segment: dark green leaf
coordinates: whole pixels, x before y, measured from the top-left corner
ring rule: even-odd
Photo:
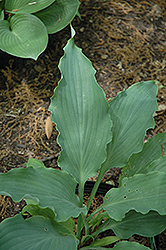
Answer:
[[[80,3],[78,0],[56,0],[54,3],[47,8],[36,13],[34,14],[39,18],[40,18],[45,25],[49,34],[55,33],[56,32],[64,28],[65,27],[72,21],[76,14],[77,14]]]
[[[3,20],[4,18],[4,11],[2,11],[4,10],[0,11],[0,20]]]

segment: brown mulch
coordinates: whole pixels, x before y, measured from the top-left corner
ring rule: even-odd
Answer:
[[[158,96],[159,111],[155,113],[155,119],[156,125],[154,130],[149,130],[147,134],[148,138],[159,132],[164,132],[166,128],[166,16],[166,4],[165,0],[156,0],[148,1],[130,0],[126,1],[120,0],[82,0],[80,11],[82,21],[76,16],[72,23],[76,32],[75,43],[82,48],[85,55],[92,61],[93,65],[97,71],[96,76],[98,82],[105,92],[108,99],[114,97],[119,92],[137,82],[144,80],[156,80],[160,81]],[[46,118],[50,115],[48,108],[53,91],[57,84],[60,77],[60,73],[57,66],[60,58],[63,54],[63,48],[70,36],[70,29],[68,25],[64,30],[50,36],[49,44],[46,50],[36,61],[18,58],[2,53],[0,55],[1,60],[0,67],[0,146],[1,150],[0,159],[0,172],[6,172],[13,168],[20,167],[30,158],[33,157],[44,161],[47,167],[57,167],[57,157],[53,157],[61,150],[56,142],[57,132],[54,126],[52,137],[49,141],[45,134],[45,124]],[[0,196],[0,221],[7,217],[15,215],[24,205],[24,202],[18,204],[12,202],[10,198],[6,197]],[[112,169],[104,176],[104,181],[111,181],[113,185],[117,185],[119,173],[117,169]],[[166,249],[166,233],[164,232],[161,237],[160,249]]]

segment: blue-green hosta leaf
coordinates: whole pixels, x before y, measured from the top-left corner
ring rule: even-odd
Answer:
[[[30,204],[28,205],[27,205],[23,208],[21,213],[24,215],[28,215],[26,214],[28,213],[33,216],[38,216],[36,215],[42,216],[46,218],[48,218],[55,223],[55,218],[56,216],[52,209],[48,208],[50,207],[42,208],[37,205]],[[58,232],[60,232],[62,234],[66,234],[66,230],[71,233],[74,234],[75,223],[74,222],[73,218],[69,218],[67,221],[58,223],[57,221],[56,224],[56,228],[58,228]]]
[[[56,216],[53,210],[48,207],[44,208],[42,208],[37,205],[31,204],[29,204],[27,205],[23,208],[21,212],[23,215],[27,215],[27,213],[28,213],[33,216],[39,215],[45,217],[49,218],[50,220],[54,220]]]
[[[36,13],[35,14],[36,16],[42,20],[46,27],[49,34],[55,33],[56,32],[64,28],[65,27],[72,21],[76,14],[77,14],[80,3],[78,0],[56,0],[54,3],[47,8]]]
[[[106,250],[104,249],[113,250],[150,250],[150,248],[144,246],[139,244],[140,243],[133,242],[121,241],[123,242],[118,242],[113,248],[109,248],[97,247],[91,247],[89,246],[81,248],[80,250]]]
[[[133,234],[137,234],[146,237],[152,237],[159,234],[165,230],[166,226],[166,215],[163,216],[158,214],[157,212],[151,211],[147,214],[144,214],[138,213],[134,211],[130,211],[130,212],[126,214],[125,218],[120,221],[116,221],[111,219],[101,232],[112,229],[117,236],[122,239],[127,239],[133,235]]]
[[[166,171],[166,164],[164,164],[164,160],[166,156],[165,155],[163,160],[162,158],[162,154],[165,153],[166,155],[166,149],[163,153],[163,147],[166,148],[166,144],[162,144],[166,142],[166,132],[164,133],[158,134],[152,137],[149,141],[145,143],[143,149],[140,153],[136,154],[133,154],[130,158],[126,166],[122,169],[122,173],[120,177],[119,182],[125,177],[129,177],[139,173],[144,173],[155,171]],[[157,161],[153,165],[153,161],[157,159],[159,159],[157,163]],[[163,164],[162,166],[160,165]]]
[[[138,212],[145,214],[151,210],[155,210],[161,215],[166,215],[166,173],[160,172],[151,172],[147,174],[138,174],[132,177],[126,177],[122,180],[122,184],[120,188],[114,188],[107,192],[106,196],[104,197],[104,201],[102,207],[106,210],[110,217],[117,221],[121,221],[125,216],[127,212],[133,209]]]
[[[108,157],[106,161],[102,167],[107,170],[113,167],[123,167],[127,162],[130,156],[134,153],[140,152],[143,147],[143,143],[145,135],[147,129],[155,127],[155,123],[153,118],[153,114],[157,109],[157,103],[156,98],[157,90],[157,86],[154,81],[148,81],[146,82],[141,82],[133,85],[125,91],[118,93],[117,97],[110,101],[110,112],[113,123],[112,135],[113,137],[111,142],[108,146]]]
[[[24,220],[21,215],[16,215],[15,217],[7,219],[0,223],[0,249],[3,250],[17,250],[15,249],[26,250],[68,250],[70,245],[70,249],[75,250],[77,249],[77,242],[76,237],[70,234],[68,235],[63,235],[59,233],[57,229],[62,226],[52,222],[47,218],[39,216],[35,216],[28,219]]]
[[[63,58],[61,59],[59,67],[61,71],[62,75],[59,85],[55,90],[54,96],[51,99],[51,104],[49,109],[52,113],[52,121],[57,124],[57,128],[60,133],[58,138],[58,142],[62,149],[61,155],[59,159],[59,166],[64,170],[68,172],[74,176],[78,182],[84,184],[88,177],[93,176],[96,174],[102,163],[106,158],[106,145],[111,139],[111,128],[112,124],[108,112],[109,107],[103,91],[98,85],[94,76],[95,72],[90,61],[84,56],[79,48],[74,43],[74,38],[70,39],[65,48],[65,53]]]
[[[56,0],[36,0],[38,1],[32,0],[6,0],[5,3],[5,8],[7,12],[18,13],[33,13],[41,10],[47,7],[55,1]]]
[[[7,20],[1,20],[0,23],[0,49],[6,52],[15,56],[26,58],[32,58],[36,60],[40,54],[44,51],[47,45],[48,40],[48,36],[47,31],[45,26],[39,18],[30,14],[16,14],[11,18],[9,23]]]
[[[118,242],[113,248],[112,250],[150,250],[150,248],[144,246],[139,244],[140,243],[133,242],[121,241],[123,242]]]
[[[165,172],[166,174],[166,153],[165,155],[156,160],[150,165],[148,167],[148,172],[155,171]]]
[[[70,216],[77,217],[84,209],[79,207],[79,199],[75,194],[76,182],[73,177],[62,171],[56,170],[51,168],[39,167],[40,166],[35,167],[35,160],[33,164],[32,160],[30,166],[24,169],[22,168],[14,169],[4,174],[0,174],[0,195],[8,195],[12,197],[14,201],[19,201],[24,198],[35,199],[39,202],[39,206],[44,207],[49,207],[54,210],[55,214],[57,214],[56,220],[61,221],[66,221]]]

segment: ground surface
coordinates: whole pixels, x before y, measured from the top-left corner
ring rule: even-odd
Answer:
[[[140,1],[138,0],[124,1],[120,0],[107,0],[103,1],[99,0],[87,0],[82,2],[80,9],[82,20],[76,17],[72,24],[76,31],[75,43],[82,48],[85,55],[92,61],[93,65],[97,71],[96,76],[98,82],[105,92],[108,99],[116,96],[117,92],[126,88],[137,82],[144,80],[158,80],[161,84],[158,95],[159,112],[155,113],[156,128],[153,130],[148,131],[148,137],[160,132],[164,132],[166,128],[166,21],[166,5],[165,0]],[[0,144],[1,151],[0,158],[0,172],[6,172],[12,168],[21,167],[31,157],[42,160],[49,167],[56,167],[57,154],[60,150],[56,142],[57,133],[54,127],[53,133],[49,141],[45,134],[45,121],[49,115],[48,108],[51,97],[60,77],[59,71],[57,67],[60,58],[63,54],[63,48],[70,36],[70,30],[67,26],[65,29],[50,37],[49,45],[46,50],[39,58],[36,62],[29,59],[21,59],[2,53],[0,55]],[[0,220],[17,213],[24,203],[15,204],[7,197],[1,197],[0,202]],[[104,179],[117,183],[118,175],[118,170],[111,170]],[[166,236],[164,232],[160,238],[160,246],[162,250],[166,249]],[[139,239],[139,241],[145,241],[145,239]]]

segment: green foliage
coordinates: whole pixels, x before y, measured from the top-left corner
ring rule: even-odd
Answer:
[[[83,250],[106,250],[104,249],[111,250],[109,249],[118,250],[150,250],[149,248],[134,242],[130,242],[125,241],[121,242],[120,242],[115,245],[115,247],[111,248],[94,247],[87,247],[81,249]]]
[[[62,29],[70,23],[74,17],[78,12],[80,2],[77,0],[39,0],[35,1],[25,0],[3,0],[0,4],[0,49],[8,53],[19,57],[37,59],[40,54],[44,51],[47,45],[48,41],[48,35],[56,32]],[[7,20],[4,19],[4,11],[9,14]]]
[[[0,245],[2,250],[14,250],[19,249],[26,250],[33,249],[62,250],[68,250],[69,245],[73,250],[77,248],[77,241],[75,237],[71,234],[67,235],[68,231],[62,226],[57,224],[57,222],[54,222],[49,219],[45,217],[39,216],[39,215],[32,217],[25,221],[20,214],[6,220],[1,223],[0,234],[1,234],[0,241]],[[66,235],[62,234],[61,230],[64,230],[66,233]]]
[[[59,66],[62,76],[58,86],[55,90],[54,95],[51,99],[50,111],[52,112],[52,120],[59,132],[58,142],[61,147],[61,154],[57,163],[62,170],[46,168],[42,162],[31,158],[28,162],[26,168],[14,169],[4,174],[0,174],[0,195],[10,195],[14,201],[19,201],[24,198],[27,203],[22,212],[23,216],[29,213],[32,217],[24,220],[21,214],[3,221],[0,225],[0,249],[4,250],[29,249],[45,250],[80,249],[102,250],[105,245],[128,238],[134,234],[138,234],[148,237],[152,237],[162,232],[166,227],[166,202],[164,198],[166,194],[166,176],[165,151],[166,133],[157,135],[144,144],[144,137],[147,129],[154,128],[153,114],[157,109],[156,95],[157,91],[157,86],[154,81],[140,82],[121,92],[113,100],[107,101],[103,91],[98,85],[95,79],[95,72],[90,61],[81,52],[74,43],[74,30],[72,30],[72,37],[66,45],[64,55],[61,59]],[[119,188],[113,188],[105,195],[103,204],[88,217],[88,209],[103,176],[106,171],[114,166],[123,168]],[[83,205],[84,184],[89,177],[96,175],[99,170],[99,175],[90,197],[87,207]],[[123,241],[118,243],[111,249],[118,250],[134,249],[139,250],[150,249],[137,243]],[[116,235],[99,240],[98,235],[109,229],[113,230]],[[79,195],[74,195],[77,182],[79,186]],[[79,218],[75,227],[73,217]]]

